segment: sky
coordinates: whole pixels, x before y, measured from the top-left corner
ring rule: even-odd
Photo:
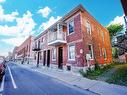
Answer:
[[[39,35],[42,31],[46,29],[51,25],[57,21],[78,5],[81,4],[82,4],[87,11],[99,22],[104,26],[106,26],[113,23],[119,23],[123,24],[124,23],[123,16],[123,10],[121,6],[120,0],[0,0],[0,55],[2,55],[7,56],[8,52],[14,50],[12,49],[16,46],[19,46],[29,35],[33,35],[35,36]]]

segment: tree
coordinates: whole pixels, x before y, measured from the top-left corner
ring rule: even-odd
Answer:
[[[112,47],[112,54],[113,58],[118,58],[118,49],[116,47]]]
[[[107,28],[109,32],[111,40],[112,40],[113,37],[116,36],[117,33],[122,31],[123,29],[123,25],[119,24],[112,24],[108,26],[107,27]]]

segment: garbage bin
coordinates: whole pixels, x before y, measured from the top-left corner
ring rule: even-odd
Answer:
[[[71,70],[71,66],[69,65],[67,65],[67,70],[70,71]]]

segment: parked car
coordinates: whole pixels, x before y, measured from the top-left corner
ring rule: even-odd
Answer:
[[[6,62],[3,60],[2,62],[0,59],[0,79],[1,81],[5,73],[6,66]]]

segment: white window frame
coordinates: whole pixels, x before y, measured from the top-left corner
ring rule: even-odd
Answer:
[[[107,52],[105,48],[103,50],[103,55],[104,59],[107,59]],[[105,54],[105,58],[104,56]]]
[[[68,60],[75,61],[75,56],[76,52],[75,54],[76,47],[75,49],[75,44],[69,44],[68,47]],[[69,54],[70,52],[70,46],[74,46],[74,58],[72,59],[71,60],[69,56],[71,55]]]
[[[103,30],[101,34],[102,38],[102,39],[104,43],[104,34]]]
[[[74,18],[70,20],[67,22],[67,27],[68,35],[70,35],[74,33],[75,32],[74,29],[75,26],[73,26],[73,32],[71,33],[69,33],[69,23],[72,22],[73,22],[74,25]]]
[[[91,35],[92,33],[92,27],[91,23],[87,20],[86,21],[86,26],[87,34]],[[90,28],[90,31],[88,32],[87,28]],[[87,26],[89,23],[90,27]]]
[[[52,60],[55,61],[56,61],[57,51],[56,53],[56,48],[53,48],[52,51]],[[55,51],[55,58],[53,58],[54,56],[54,49]]]
[[[100,28],[97,27],[98,36],[100,36]]]
[[[88,44],[88,47],[90,45],[92,49],[92,55],[91,59],[94,59],[94,54],[93,45],[92,44]]]

